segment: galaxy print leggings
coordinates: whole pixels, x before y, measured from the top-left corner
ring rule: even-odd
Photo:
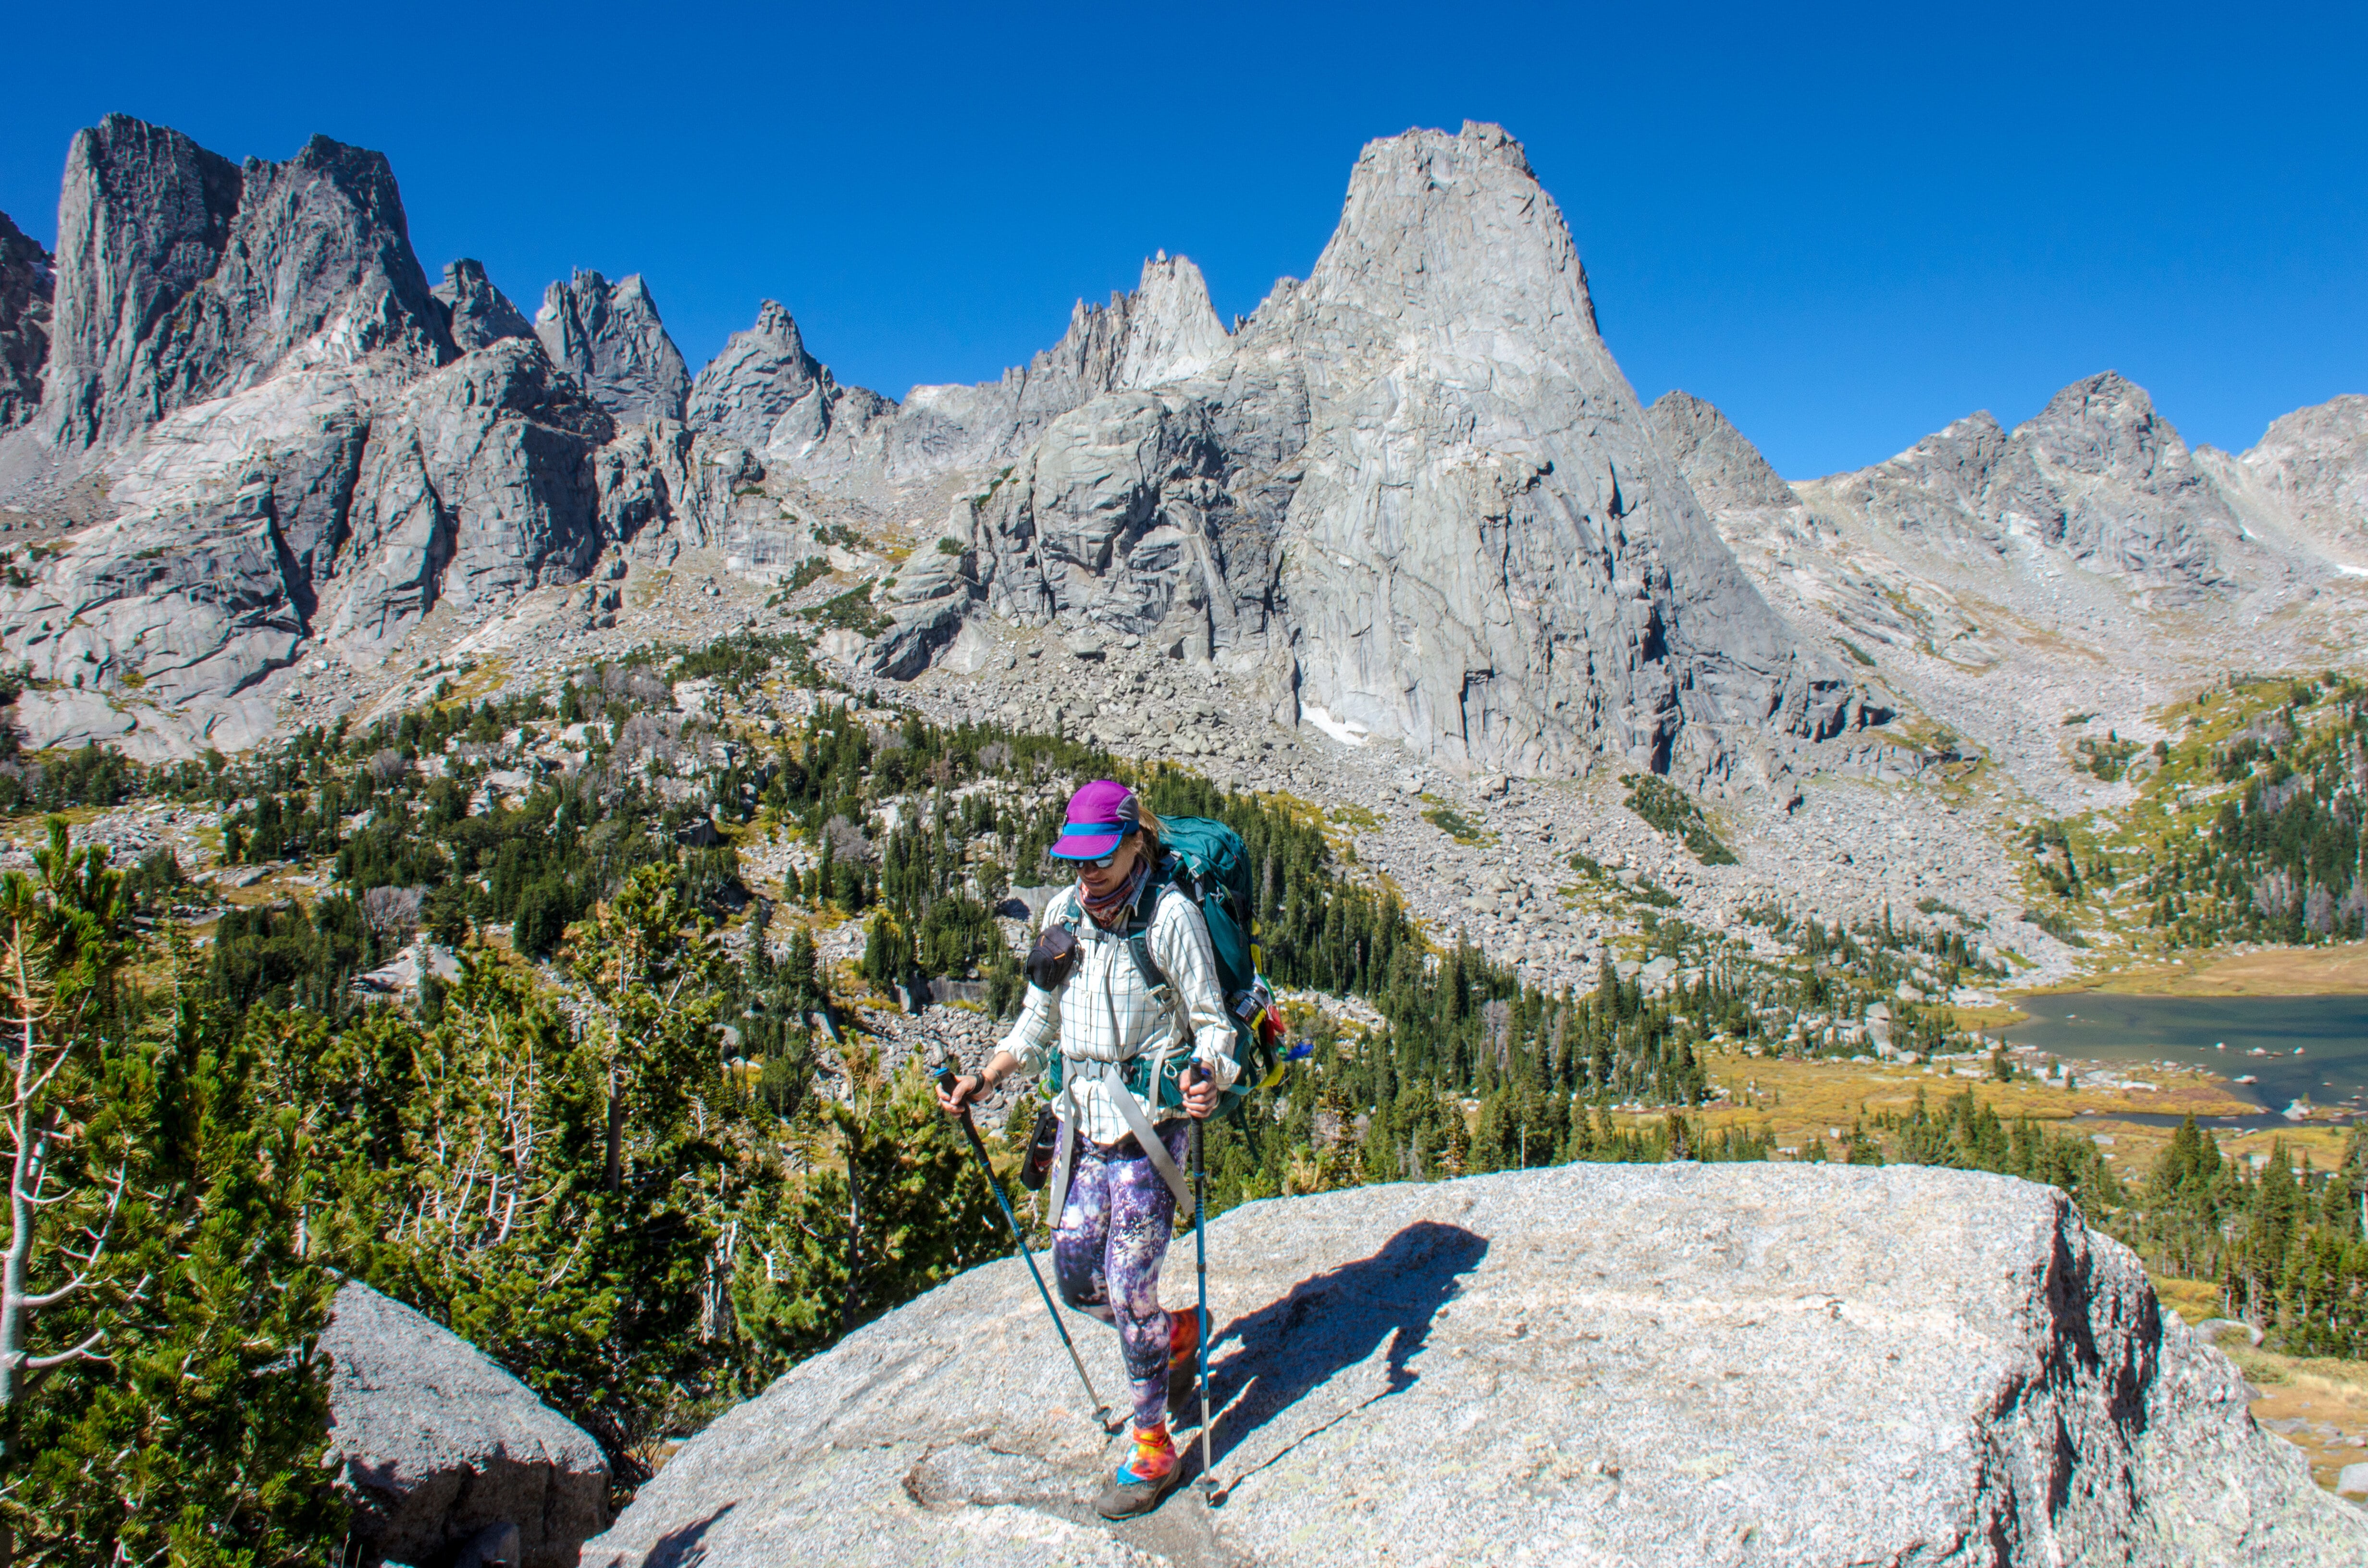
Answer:
[[[1133,1393],[1135,1429],[1150,1430],[1166,1416],[1169,1314],[1158,1303],[1159,1276],[1173,1230],[1176,1198],[1150,1159],[1125,1143],[1132,1157],[1118,1155],[1079,1137],[1066,1200],[1053,1239],[1054,1267],[1063,1299],[1068,1305],[1117,1326]],[[1190,1148],[1190,1121],[1178,1118],[1154,1129],[1181,1168]]]

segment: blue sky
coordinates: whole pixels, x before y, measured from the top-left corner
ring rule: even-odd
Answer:
[[[72,131],[114,108],[179,128],[228,156],[285,157],[315,130],[390,154],[426,266],[472,254],[530,314],[545,281],[576,266],[643,274],[694,368],[777,297],[842,379],[899,395],[913,382],[987,379],[1056,338],[1073,301],[1132,285],[1144,256],[1164,247],[1201,262],[1221,314],[1249,311],[1278,275],[1304,275],[1330,231],[1359,146],[1407,127],[1493,119],[1518,135],[1573,225],[1611,349],[1645,398],[1679,385],[1720,403],[1791,477],[1874,462],[1978,406],[2016,422],[2067,381],[2110,366],[2145,385],[2190,440],[2242,449],[2280,412],[2368,387],[2368,116],[2359,109],[2368,7],[2038,6],[2001,7],[1395,6],[624,7],[160,6],[131,0],[104,8],[47,5],[11,19],[11,91],[0,99],[0,209],[51,242],[58,176]]]

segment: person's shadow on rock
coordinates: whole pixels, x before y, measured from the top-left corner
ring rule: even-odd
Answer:
[[[1227,1325],[1212,1346],[1236,1339],[1239,1346],[1210,1367],[1212,1403],[1222,1415],[1211,1439],[1219,1458],[1240,1448],[1252,1434],[1342,1372],[1365,1361],[1387,1339],[1387,1388],[1360,1404],[1401,1392],[1417,1380],[1408,1364],[1424,1344],[1433,1316],[1459,1290],[1459,1278],[1478,1267],[1489,1245],[1486,1237],[1460,1227],[1424,1220],[1400,1229],[1379,1252],[1298,1283],[1285,1298]]]

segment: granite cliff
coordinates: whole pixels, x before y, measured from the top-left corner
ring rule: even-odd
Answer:
[[[37,746],[101,739],[151,757],[251,744],[276,722],[271,677],[310,649],[373,666],[440,605],[463,626],[540,589],[570,584],[648,535],[702,542],[723,483],[680,417],[689,380],[638,278],[612,287],[591,272],[552,286],[541,323],[529,325],[473,260],[454,262],[433,290],[410,246],[399,193],[382,156],[316,137],[288,162],[233,165],[175,131],[116,115],[76,137],[67,161],[50,337],[38,403],[0,446],[0,500],[74,526],[36,575],[0,597],[0,642],[32,677],[17,722]],[[12,244],[0,282],[0,335],[21,359],[48,318],[27,303],[49,277]]]

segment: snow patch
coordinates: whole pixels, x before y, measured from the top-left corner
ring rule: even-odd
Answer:
[[[1349,747],[1358,747],[1365,744],[1370,733],[1366,726],[1355,721],[1336,721],[1322,707],[1303,703],[1303,715],[1331,738]]]

